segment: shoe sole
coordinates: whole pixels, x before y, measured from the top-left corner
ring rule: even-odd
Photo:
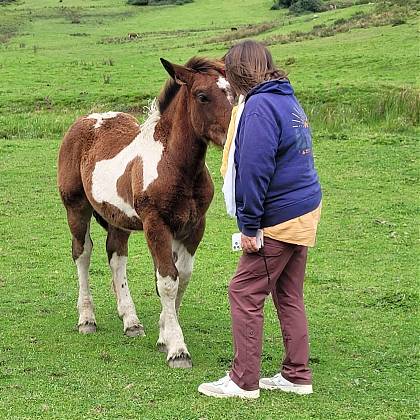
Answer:
[[[259,384],[260,389],[271,390],[278,390],[289,393],[295,393],[299,395],[308,395],[313,393],[313,389],[304,389],[296,387],[286,387],[276,386],[274,385],[272,386],[262,383]]]
[[[259,397],[259,393],[251,394],[252,391],[249,392],[251,393],[246,395],[232,394],[220,394],[207,389],[203,389],[199,387],[198,390],[201,394],[211,397],[220,398],[231,398],[252,399],[258,399]]]

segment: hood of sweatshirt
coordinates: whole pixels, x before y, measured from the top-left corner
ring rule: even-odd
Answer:
[[[294,91],[288,79],[282,79],[280,80],[272,80],[260,83],[252,89],[247,95],[246,100],[247,100],[252,96],[261,93],[272,93],[282,95],[293,95]]]

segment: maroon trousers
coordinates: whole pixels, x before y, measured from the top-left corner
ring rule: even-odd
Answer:
[[[307,323],[303,298],[303,287],[307,254],[307,247],[278,241],[264,237],[264,248],[257,253],[242,255],[235,274],[231,281],[229,288],[229,296],[231,311],[234,348],[235,354],[230,376],[239,387],[246,390],[254,390],[259,388],[260,371],[263,329],[263,308],[266,297],[271,293],[279,317],[285,350],[285,355],[281,370],[282,376],[293,383],[300,384],[311,384],[311,372],[308,366],[309,354]],[[268,269],[270,281],[267,274]]]

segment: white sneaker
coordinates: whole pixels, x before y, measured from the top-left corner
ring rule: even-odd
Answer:
[[[204,383],[199,386],[198,389],[199,392],[207,396],[219,398],[227,398],[232,397],[247,398],[254,399],[259,398],[259,389],[251,391],[244,390],[234,383],[228,373],[226,376],[217,381],[208,383]]]
[[[259,382],[260,389],[276,390],[280,390],[286,392],[290,392],[295,393],[300,395],[304,395],[313,393],[312,385],[295,384],[289,381],[282,376],[281,373],[279,373],[270,378],[261,378]]]

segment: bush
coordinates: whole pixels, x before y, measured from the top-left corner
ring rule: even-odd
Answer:
[[[186,3],[190,3],[194,0],[127,0],[127,4],[134,5],[144,6],[151,5],[149,6],[158,5],[172,5],[170,4],[181,5]]]
[[[270,10],[277,10],[281,8],[289,8],[289,11],[296,14],[301,13],[308,11],[313,12],[318,12],[327,10],[323,4],[321,0],[278,0],[274,2]]]
[[[127,4],[134,5],[148,5],[149,3],[149,1],[147,0],[127,0]]]
[[[302,13],[307,11],[314,12],[320,12],[322,9],[322,4],[321,0],[299,0],[295,2],[289,7],[289,10],[293,13],[297,13],[295,14]]]
[[[289,8],[296,0],[275,0],[273,6],[272,4],[271,10],[278,10],[281,8]]]

